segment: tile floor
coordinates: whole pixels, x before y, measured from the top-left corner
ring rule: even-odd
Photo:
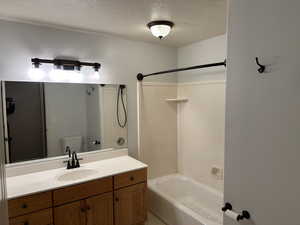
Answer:
[[[168,225],[164,223],[158,218],[154,215],[152,213],[148,212],[148,219],[146,223],[144,224],[147,225]]]

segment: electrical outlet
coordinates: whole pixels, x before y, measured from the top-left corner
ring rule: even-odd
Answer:
[[[218,166],[213,166],[211,169],[211,173],[215,178],[219,180],[223,180],[223,168],[222,168]]]

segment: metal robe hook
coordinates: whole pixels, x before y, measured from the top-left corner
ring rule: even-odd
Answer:
[[[259,67],[258,70],[259,73],[264,73],[264,72],[266,68],[266,66],[259,63],[258,58],[257,56],[256,58],[256,62]]]

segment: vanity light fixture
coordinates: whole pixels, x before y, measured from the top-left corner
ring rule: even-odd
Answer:
[[[165,37],[169,34],[171,30],[174,25],[174,23],[170,21],[164,20],[155,20],[157,21],[152,21],[147,24],[148,27],[153,35],[154,36],[159,38],[160,39],[164,38]]]
[[[75,60],[59,59],[54,59],[52,60],[48,59],[32,58],[31,61],[33,65],[34,68],[39,68],[41,64],[45,63],[46,64],[53,64],[55,67],[55,69],[60,69],[73,71],[75,70],[79,72],[82,66],[86,66],[93,67],[96,73],[97,72],[98,72],[102,64],[96,63],[83,62]]]

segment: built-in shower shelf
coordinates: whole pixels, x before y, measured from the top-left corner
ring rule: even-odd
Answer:
[[[186,98],[168,98],[170,99],[165,99],[166,102],[176,102],[177,103],[186,102],[189,100]]]

